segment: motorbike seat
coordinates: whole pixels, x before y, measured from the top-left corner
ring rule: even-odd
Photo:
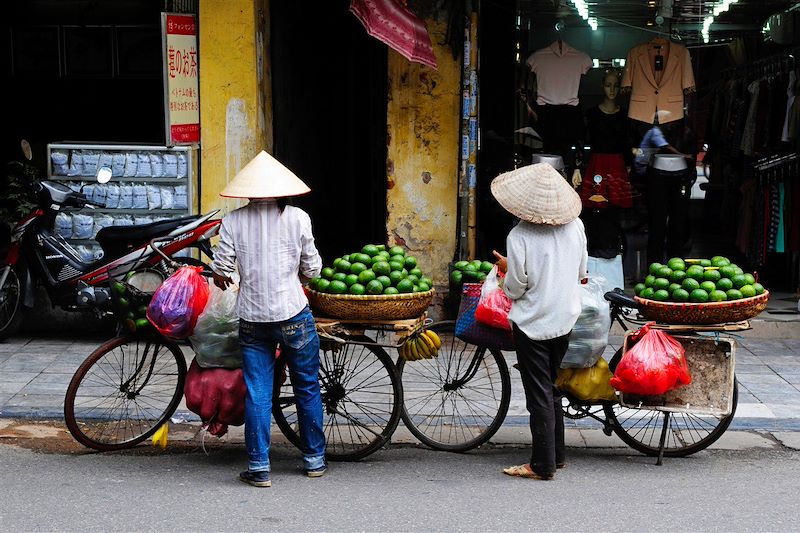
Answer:
[[[198,219],[202,215],[192,215],[168,220],[164,220],[136,226],[110,226],[100,229],[96,236],[96,240],[102,248],[106,256],[120,256],[148,242],[156,237],[164,236],[176,228]]]

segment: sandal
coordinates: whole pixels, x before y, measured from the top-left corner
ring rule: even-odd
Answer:
[[[548,476],[542,475],[535,472],[531,469],[529,464],[514,466],[503,469],[503,473],[509,476],[540,480],[552,480],[554,476],[552,474]]]

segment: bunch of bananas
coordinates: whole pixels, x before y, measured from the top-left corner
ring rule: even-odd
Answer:
[[[442,343],[438,335],[434,332],[430,330],[423,330],[408,338],[399,348],[399,355],[406,361],[414,361],[424,359],[430,359],[438,356],[438,351]]]

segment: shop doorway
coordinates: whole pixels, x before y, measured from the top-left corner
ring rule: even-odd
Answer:
[[[386,241],[386,170],[387,50],[385,45],[368,36],[356,18],[349,13],[347,0],[305,2],[271,2],[271,27],[274,117],[274,154],[312,188],[312,193],[296,200],[296,204],[308,211],[312,219],[317,245],[326,263],[339,255],[353,251],[367,243],[381,243]]]

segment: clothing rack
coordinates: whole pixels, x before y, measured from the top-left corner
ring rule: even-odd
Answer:
[[[778,74],[782,72],[791,70],[797,67],[797,63],[796,59],[800,53],[800,47],[795,47],[769,56],[751,61],[746,64],[728,68],[721,72],[722,78],[727,78],[739,76],[743,76],[747,78],[770,76]]]
[[[775,155],[757,160],[753,163],[754,170],[761,172],[775,167],[784,165],[790,162],[800,160],[800,155],[796,153],[790,153],[792,154]]]

